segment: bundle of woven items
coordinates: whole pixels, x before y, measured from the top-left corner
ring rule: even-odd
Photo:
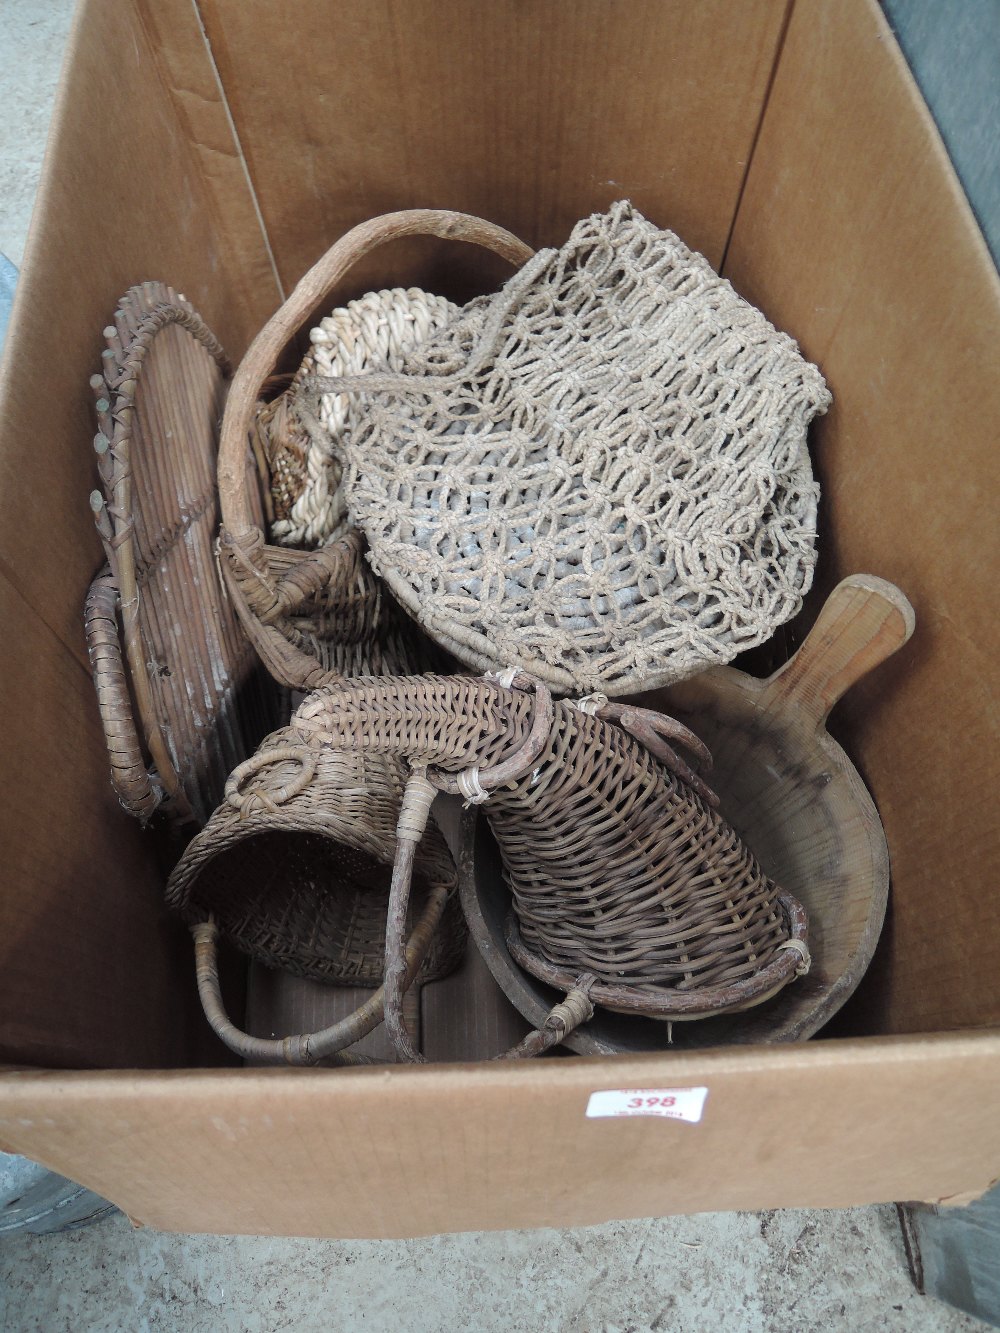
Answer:
[[[194,930],[202,1001],[219,1037],[246,1057],[306,1063],[363,1059],[350,1048],[382,1021],[396,1059],[422,1059],[404,1008],[408,992],[455,967],[465,947],[453,859],[430,808],[440,793],[483,808],[511,894],[503,938],[515,965],[552,990],[549,1014],[508,1056],[538,1055],[605,1010],[638,1017],[696,1021],[764,1004],[809,969],[809,925],[802,904],[773,881],[718,808],[707,747],[682,724],[622,697],[682,680],[762,643],[799,609],[815,570],[817,493],[805,440],[808,423],[830,403],[821,374],[702,258],[624,203],[580,222],[562,247],[534,253],[507,232],[465,215],[425,212],[392,215],[355,229],[334,246],[256,339],[232,382],[219,448],[220,562],[228,599],[262,662],[280,685],[308,691],[292,717],[239,765],[170,876],[168,900]],[[517,266],[504,288],[461,307],[414,288],[372,292],[335,310],[310,332],[310,351],[290,383],[275,378],[275,364],[314,307],[378,243],[423,232],[483,245]],[[250,1037],[229,1020],[222,1000],[215,949],[222,938],[265,964],[331,983],[374,988],[351,1016],[320,1032]]]

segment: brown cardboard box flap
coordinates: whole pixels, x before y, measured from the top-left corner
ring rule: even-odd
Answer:
[[[935,1038],[884,1039],[675,1056],[335,1071],[242,1070],[135,1074],[10,1074],[0,1093],[0,1144],[17,1152],[43,1156],[48,1165],[108,1197],[145,1224],[168,1230],[383,1238],[465,1230],[596,1223],[608,1219],[721,1209],[842,1206],[984,1189],[1000,1159],[1000,1035],[972,1034]],[[699,1123],[656,1118],[587,1119],[588,1097],[599,1089],[708,1088]]]
[[[853,690],[831,726],[861,770],[876,800],[889,842],[892,870],[890,915],[874,968],[847,1016],[856,1031],[922,1031],[937,1026],[946,1008],[955,1027],[1000,1024],[1000,910],[996,894],[995,793],[1000,782],[1000,711],[996,706],[1000,629],[992,588],[1000,562],[998,423],[1000,419],[1000,280],[926,108],[877,4],[797,0],[727,256],[726,276],[820,363],[834,394],[834,406],[816,429],[813,455],[823,489],[819,598],[843,571],[872,570],[898,584],[916,607],[917,629],[908,652]]]

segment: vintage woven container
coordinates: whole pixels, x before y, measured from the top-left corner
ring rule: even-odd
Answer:
[[[344,535],[350,527],[340,482],[341,465],[333,444],[348,428],[352,399],[344,394],[323,394],[318,407],[323,431],[310,432],[296,413],[296,392],[302,381],[314,375],[333,377],[363,373],[375,369],[399,370],[408,354],[458,313],[458,308],[444,298],[413,288],[372,291],[325,316],[309,333],[311,347],[287,390],[259,405],[251,424],[251,437],[264,475],[270,480],[265,495],[270,538],[280,545],[312,550]]]
[[[346,669],[337,654],[343,643],[343,589],[352,588],[354,597],[377,607],[377,635],[384,645],[393,642],[396,611],[371,572],[356,559],[361,538],[346,528],[333,437],[343,427],[345,399],[333,392],[314,405],[325,423],[320,431],[304,437],[295,394],[286,393],[273,408],[260,400],[286,347],[308,326],[317,307],[326,304],[349,268],[370,249],[392,236],[429,233],[482,244],[518,265],[532,252],[508,233],[485,222],[447,213],[417,212],[400,226],[372,224],[359,244],[333,251],[302,279],[291,296],[256,337],[237,372],[227,404],[219,462],[219,482],[223,500],[222,564],[227,584],[245,629],[274,678],[295,689],[314,688],[333,671]],[[335,373],[355,371],[384,356],[384,365],[397,364],[403,348],[438,327],[451,311],[447,303],[421,293],[374,293],[337,311],[322,325],[304,369]],[[253,479],[246,474],[245,459],[248,437],[268,474],[272,509],[268,534],[252,502]],[[409,670],[384,651],[382,670]],[[420,666],[440,665],[429,648]],[[319,549],[298,549],[292,542]]]
[[[99,429],[94,441],[103,491],[92,492],[91,504],[109,562],[89,590],[85,613],[87,642],[111,764],[112,781],[124,807],[143,821],[158,809],[176,823],[202,823],[221,797],[228,774],[286,714],[284,702],[264,673],[240,628],[219,579],[214,549],[219,513],[215,481],[216,450],[229,368],[221,347],[190,304],[165,284],[148,282],[127,291],[105,333],[102,373],[92,377]],[[259,513],[251,474],[247,502]]]
[[[395,674],[441,666],[443,659],[400,610],[363,559],[364,538],[348,521],[339,482],[341,468],[331,443],[345,426],[348,400],[342,395],[324,395],[319,405],[325,431],[309,433],[298,418],[295,393],[305,375],[359,373],[372,365],[396,367],[411,348],[444,322],[455,309],[448,301],[413,288],[369,293],[328,315],[310,333],[311,349],[289,387],[270,400],[258,403],[250,423],[250,440],[260,471],[270,545],[258,530],[246,550],[225,544],[240,575],[245,624],[275,678],[292,687],[308,688],[328,674]],[[315,558],[303,553],[321,548]]]
[[[216,933],[262,964],[329,984],[378,988],[381,984],[390,871],[395,849],[395,827],[405,780],[398,757],[308,746],[296,730],[285,727],[266,739],[256,754],[233,771],[224,800],[186,850],[168,881],[167,904],[196,929],[209,922],[212,939]],[[457,874],[440,832],[432,826],[417,861],[411,932],[416,963],[412,980],[419,985],[446,974],[460,961],[467,941],[456,896]],[[246,1038],[236,1045],[243,1055],[274,1054]],[[382,1020],[377,999],[363,1011],[373,1018],[365,1032]],[[365,1034],[360,1026],[345,1031],[344,1047]],[[327,1043],[326,1056],[341,1047]]]
[[[760,644],[798,610],[814,570],[817,496],[806,441],[807,423],[831,401],[819,371],[698,255],[622,202],[579,223],[563,247],[538,252],[495,296],[478,298],[406,357],[401,371],[316,379],[314,389],[347,391],[357,403],[332,445],[344,465],[342,485],[348,510],[369,541],[372,563],[397,599],[450,653],[477,670],[518,665],[562,693],[596,690],[618,695],[675,681]],[[307,425],[322,429],[304,384],[297,410]]]
[[[554,703],[545,685],[510,671],[500,681],[430,676],[342,683],[316,692],[300,707],[291,727],[314,746],[403,757],[413,769],[397,828],[398,846],[386,941],[386,1024],[402,1056],[416,1059],[399,1016],[409,869],[436,790],[455,792],[483,805],[499,846],[515,907],[507,928],[510,948],[522,966],[567,994],[571,1004],[602,1005],[625,1013],[684,1020],[743,1009],[769,998],[808,967],[807,922],[801,906],[765,875],[748,849],[719,815],[711,792],[668,743],[675,740],[707,759],[704,748],[687,730],[663,715],[598,699]]]

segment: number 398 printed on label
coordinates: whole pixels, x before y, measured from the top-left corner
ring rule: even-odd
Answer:
[[[708,1090],[705,1086],[662,1089],[622,1089],[599,1091],[591,1094],[586,1111],[587,1118],[599,1118],[641,1116],[657,1116],[697,1123],[701,1118]]]

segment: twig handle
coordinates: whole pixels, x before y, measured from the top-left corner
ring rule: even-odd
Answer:
[[[310,1066],[331,1057],[338,1063],[356,1063],[356,1059],[340,1054],[381,1024],[385,1016],[385,986],[374,991],[358,1009],[332,1026],[312,1033],[302,1033],[276,1039],[254,1037],[236,1026],[229,1017],[221,993],[217,949],[218,927],[210,920],[193,926],[197,984],[205,1015],[216,1034],[230,1050],[247,1060],[256,1061],[277,1059],[291,1065]],[[405,967],[400,989],[403,994],[413,983],[431,945],[448,897],[447,887],[435,885],[430,891],[424,911],[405,949]]]
[[[834,705],[852,685],[902,647],[910,637],[915,625],[915,614],[909,601],[896,586],[873,575],[857,574],[842,581],[830,594],[814,626],[792,659],[767,680],[762,704],[779,699],[793,704],[821,728]]]
[[[316,308],[328,297],[348,271],[364,256],[389,241],[408,236],[428,236],[463,241],[484,247],[519,267],[532,257],[533,251],[510,232],[475,216],[443,210],[409,210],[379,216],[348,231],[302,278],[289,298],[257,335],[241,363],[230,388],[221,432],[218,465],[223,526],[239,540],[255,526],[246,487],[245,455],[252,418],[264,380],[273,370],[277,356]]]

